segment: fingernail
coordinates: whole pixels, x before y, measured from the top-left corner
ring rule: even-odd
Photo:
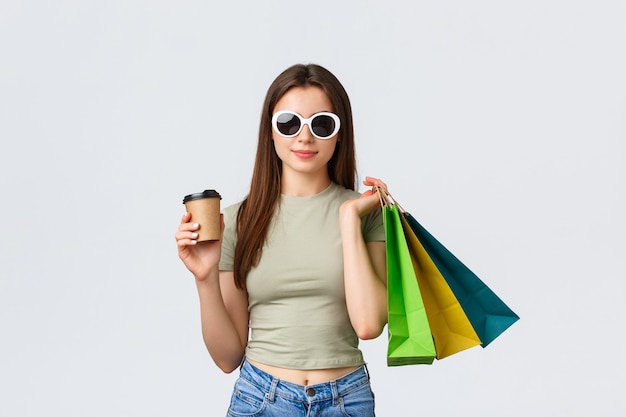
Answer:
[[[195,240],[191,240],[191,244],[194,245],[198,244],[197,243],[197,241]]]
[[[193,226],[194,227],[196,228],[200,226],[199,225],[198,223],[194,223]]]
[[[192,233],[192,238],[194,238],[194,239],[198,237],[198,233],[194,233],[196,232]]]

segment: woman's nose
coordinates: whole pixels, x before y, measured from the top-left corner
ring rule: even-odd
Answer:
[[[307,124],[306,125],[302,127],[302,129],[298,135],[297,137],[298,141],[307,142],[314,140],[314,136],[312,134],[310,130],[310,126],[311,125]]]

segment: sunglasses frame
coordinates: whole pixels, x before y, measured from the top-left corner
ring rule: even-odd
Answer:
[[[300,134],[305,125],[307,125],[312,135],[316,138],[322,140],[327,140],[337,135],[341,127],[340,118],[336,114],[329,112],[320,112],[313,114],[310,118],[305,118],[296,112],[289,110],[282,110],[273,114],[272,119],[272,127],[276,133],[285,138],[293,138]],[[318,135],[312,130],[311,123],[317,116],[329,116],[335,123],[335,128],[331,135],[324,137]],[[279,130],[277,125],[279,117],[284,114],[296,115],[300,121],[300,127],[296,133],[289,135],[284,134]]]

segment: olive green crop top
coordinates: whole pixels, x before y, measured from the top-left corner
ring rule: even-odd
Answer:
[[[342,241],[339,224],[339,207],[346,200],[360,197],[358,193],[333,183],[321,193],[312,196],[298,197],[282,195],[279,206],[272,222],[259,264],[250,271],[247,278],[247,285],[250,320],[250,335],[245,354],[250,359],[269,365],[292,369],[320,369],[360,365],[364,362],[357,335],[351,325],[346,305],[343,275]],[[224,209],[225,227],[220,264],[220,270],[232,270],[234,250],[236,240],[235,227],[238,203]],[[385,240],[381,212],[378,210],[362,219],[362,229],[365,242]]]

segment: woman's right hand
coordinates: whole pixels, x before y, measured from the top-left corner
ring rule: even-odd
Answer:
[[[217,272],[221,253],[221,240],[213,241],[197,242],[198,232],[200,226],[196,223],[191,223],[191,213],[186,213],[182,218],[178,230],[175,236],[178,248],[178,255],[190,272],[194,275],[196,279],[201,281],[206,279],[211,275],[218,277],[217,273],[211,274],[212,269]],[[221,214],[221,227],[222,235],[224,228],[223,215]]]

